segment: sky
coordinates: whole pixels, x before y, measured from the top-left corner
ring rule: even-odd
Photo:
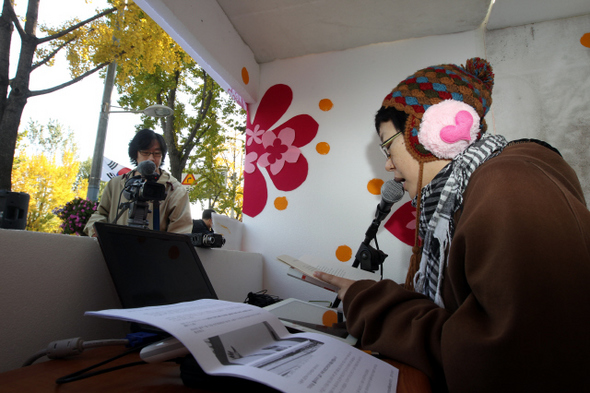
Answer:
[[[20,132],[32,121],[45,125],[51,120],[56,120],[66,130],[72,130],[79,151],[78,155],[81,162],[93,156],[104,87],[104,80],[100,77],[98,72],[81,81],[58,91],[43,95],[29,98],[21,119]],[[104,156],[124,166],[132,167],[127,152],[129,141],[134,137],[135,126],[141,122],[141,115],[130,113],[111,113],[109,117]],[[59,25],[64,21],[77,17],[82,21],[95,14],[95,8],[107,8],[107,0],[40,0],[39,24]],[[30,90],[37,90],[55,86],[71,79],[66,60],[62,57],[58,57],[53,67],[40,67],[31,74]],[[13,37],[11,61],[16,64],[20,42],[16,33]],[[18,0],[16,9],[18,14],[23,16],[26,12],[27,0]],[[193,218],[201,218],[201,209],[200,203],[194,203],[192,207]],[[111,105],[118,105],[116,87],[111,97]],[[167,160],[164,169],[169,169]],[[11,71],[16,68],[11,65]],[[115,107],[111,110],[121,110]]]
[[[79,156],[82,161],[93,155],[104,86],[104,80],[96,73],[75,84],[55,92],[30,98],[25,108],[21,121],[21,129],[27,126],[30,120],[45,124],[50,120],[57,120],[65,129],[73,131],[79,150]],[[129,113],[114,113],[109,116],[107,136],[104,155],[126,166],[131,166],[127,153],[127,145],[134,133],[134,126],[140,123],[140,115]],[[40,0],[39,23],[57,25],[66,20],[76,17],[82,20],[94,15],[97,7],[107,7],[106,0],[93,0],[87,4],[82,0]],[[71,79],[64,57],[58,57],[53,67],[41,67],[32,73],[30,86],[32,91],[55,86]],[[21,15],[25,13],[26,1],[22,0],[17,2],[17,12]],[[111,105],[117,105],[116,88],[111,98]],[[13,44],[13,49],[20,49]]]

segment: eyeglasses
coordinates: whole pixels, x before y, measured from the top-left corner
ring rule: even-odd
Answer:
[[[401,134],[403,133],[400,131],[395,134],[391,137],[379,145],[381,150],[387,159],[389,159],[391,155],[389,149],[394,139]]]
[[[153,152],[144,150],[140,150],[139,153],[144,157],[148,157],[152,154],[154,158],[158,158],[162,156],[162,152],[161,151],[157,151]]]

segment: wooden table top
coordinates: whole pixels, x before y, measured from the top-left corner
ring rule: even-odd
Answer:
[[[0,373],[0,391],[5,393],[12,392],[54,392],[58,393],[77,392],[91,393],[96,392],[193,392],[212,392],[207,390],[191,388],[184,385],[180,377],[180,368],[178,364],[171,362],[141,365],[118,370],[73,382],[57,385],[56,379],[93,365],[117,355],[123,351],[122,347],[101,347],[103,348],[88,349],[81,355],[67,359],[40,361],[30,366]],[[400,369],[397,392],[402,393],[431,393],[431,388],[428,379],[423,373],[409,366],[388,360],[384,360]],[[140,360],[139,355],[135,353],[112,362],[103,367],[111,367]]]

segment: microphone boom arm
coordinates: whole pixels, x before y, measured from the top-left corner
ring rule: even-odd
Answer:
[[[376,218],[372,222],[365,234],[365,239],[361,244],[355,256],[355,260],[352,266],[356,268],[360,266],[361,270],[371,271],[373,272],[379,269],[388,255],[382,251],[375,248],[370,245],[371,241],[375,239],[381,220]]]

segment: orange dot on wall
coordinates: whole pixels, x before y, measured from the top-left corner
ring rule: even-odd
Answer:
[[[249,82],[249,75],[248,71],[244,66],[242,69],[241,75],[242,73],[242,79],[245,85],[246,83],[246,86]]]
[[[345,262],[349,261],[352,257],[352,249],[348,246],[344,245],[340,245],[337,249],[335,253],[337,259],[342,262]]]
[[[277,197],[274,202],[274,205],[277,210],[284,210],[287,208],[288,204],[288,202],[286,197]]]
[[[328,111],[332,109],[333,105],[332,101],[329,99],[321,99],[319,103],[319,108],[323,111]]]
[[[590,48],[590,33],[586,33],[581,37],[580,41],[583,46]]]
[[[376,195],[380,195],[381,193],[381,188],[385,182],[381,179],[373,179],[368,182],[367,187],[368,190],[371,194]]]
[[[336,323],[338,322],[338,316],[336,312],[337,311],[329,310],[323,314],[322,319],[322,324],[327,327],[331,327]]]
[[[328,154],[330,150],[330,145],[326,142],[319,142],[316,146],[316,150],[319,154],[324,155]]]

